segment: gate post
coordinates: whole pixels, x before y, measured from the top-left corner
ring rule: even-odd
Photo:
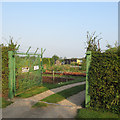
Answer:
[[[86,95],[85,100],[85,107],[89,107],[89,104],[88,104],[90,101],[90,96],[88,94],[89,84],[88,79],[88,75],[90,66],[91,58],[91,51],[87,51],[86,54],[86,93],[85,97]]]
[[[15,65],[14,61],[15,63],[14,52],[12,51],[8,51],[8,59],[9,57],[8,64],[9,74],[8,78],[9,82],[9,92],[8,96],[11,100],[14,96],[15,84]]]
[[[15,61],[15,53],[13,56],[13,86],[14,96],[16,93],[16,74]]]

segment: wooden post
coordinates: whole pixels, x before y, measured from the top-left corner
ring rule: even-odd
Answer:
[[[90,66],[91,58],[91,51],[87,51],[86,56],[86,89],[85,102],[85,107],[89,107],[89,104],[88,104],[90,101],[90,97],[88,93],[89,86],[88,77],[89,70]]]

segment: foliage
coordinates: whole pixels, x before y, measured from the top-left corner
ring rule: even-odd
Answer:
[[[53,55],[52,57],[52,61],[54,65],[55,63],[55,61],[60,59],[59,58],[57,55]]]
[[[120,56],[120,46],[118,46],[118,56]],[[120,62],[120,61],[119,60],[119,62]]]
[[[117,53],[118,52],[118,48],[116,47],[112,47],[114,48],[110,48],[105,51],[107,53]]]
[[[52,70],[57,71],[72,72],[81,72],[81,68],[79,67],[73,67],[70,65],[53,65],[47,68],[49,69],[47,70],[54,71]]]
[[[82,69],[82,70],[86,70],[86,59],[84,57],[82,60],[82,67],[81,65]]]
[[[93,120],[93,118],[118,118],[118,115],[110,112],[94,111],[96,110],[86,109],[78,109],[78,112],[76,118],[82,119],[83,118],[90,118],[88,119],[92,118],[90,119]]]
[[[54,65],[56,60],[59,60],[59,57],[57,55],[53,55],[55,56],[52,56],[52,58],[43,58],[43,63],[45,66],[44,65],[45,69],[47,65],[47,68],[53,65]]]
[[[109,48],[104,52],[109,53],[113,53],[118,54],[119,57],[120,55],[120,46],[117,42],[117,40],[114,45],[114,47],[113,47],[109,44],[108,43],[106,47]]]
[[[119,83],[120,77],[120,65],[119,61],[120,57],[116,54],[112,53],[108,53],[92,52],[92,58],[91,65],[89,71],[89,80],[88,78],[89,84],[89,94],[91,99],[90,102],[90,107],[97,109],[103,108],[104,109],[111,111],[115,113],[119,113],[120,111],[120,105],[119,107],[120,99],[120,81]]]
[[[71,65],[75,66],[79,66],[79,63],[73,62],[71,62]]]
[[[8,73],[9,75],[8,66],[8,51],[13,51],[17,50],[17,44],[14,44],[12,40],[12,39],[11,37],[10,44],[9,42],[8,46],[2,45],[4,44],[1,45],[2,49],[2,95],[5,97],[9,96],[8,95]]]
[[[52,64],[52,58],[43,58],[43,63],[44,65],[51,66]]]
[[[99,39],[100,40],[103,38],[99,38],[98,40],[98,35],[95,36],[95,32],[91,35],[87,30],[87,51],[100,51]]]

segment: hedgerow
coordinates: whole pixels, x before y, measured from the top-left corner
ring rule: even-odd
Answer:
[[[112,53],[108,53],[92,52],[92,56],[91,63],[89,71],[89,80],[88,78],[89,84],[89,90],[90,100],[91,98],[89,105],[90,103],[90,107],[96,109],[96,110],[101,109],[102,109],[114,112],[115,113],[120,113],[120,78],[120,66],[119,59],[120,61],[120,56],[117,55],[119,54]]]

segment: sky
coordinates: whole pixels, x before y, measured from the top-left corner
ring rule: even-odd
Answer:
[[[59,56],[59,57],[76,58],[80,58],[85,56],[86,49],[86,43],[87,39],[86,35],[88,30],[92,34],[95,30],[97,36],[101,33],[100,37],[104,38],[100,41],[100,46],[102,50],[108,49],[105,47],[108,43],[113,46],[114,46],[115,41],[118,41],[118,3],[116,2],[5,2],[3,3],[2,4],[2,43],[7,44],[9,41],[9,36],[13,37],[13,41],[18,43],[20,46],[19,52],[26,52],[30,45],[32,47],[31,48],[30,52],[34,52],[37,48],[41,49],[42,48],[46,49],[45,54],[44,52],[44,57],[51,57],[55,54]]]

